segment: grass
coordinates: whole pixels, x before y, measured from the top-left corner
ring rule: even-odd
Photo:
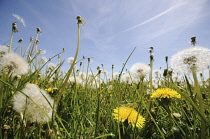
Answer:
[[[150,97],[152,92],[157,89],[152,86],[152,72],[137,83],[135,78],[131,84],[121,81],[125,65],[134,50],[130,54],[123,67],[118,79],[114,80],[113,76],[114,66],[112,69],[111,81],[107,81],[107,75],[100,70],[93,76],[88,75],[92,70],[89,64],[91,59],[83,58],[83,62],[88,61],[88,67],[79,67],[80,71],[75,71],[73,63],[67,73],[61,75],[60,68],[64,62],[62,62],[57,65],[54,70],[45,70],[47,64],[50,60],[44,64],[36,65],[40,54],[33,50],[35,46],[37,51],[38,45],[35,38],[33,46],[31,40],[23,57],[30,63],[30,72],[20,77],[14,77],[4,72],[0,76],[0,128],[1,126],[0,135],[2,139],[15,138],[26,138],[31,139],[35,138],[60,139],[70,138],[75,139],[89,139],[94,138],[109,139],[113,139],[117,138],[122,139],[172,139],[183,138],[197,139],[199,138],[206,139],[210,137],[209,102],[209,92],[210,94],[209,83],[210,79],[204,80],[202,85],[198,84],[194,72],[195,85],[190,83],[191,78],[187,76],[182,76],[179,82],[173,79],[172,74],[161,75],[157,77],[159,82],[158,88],[170,88],[181,94],[181,98],[170,98],[165,100],[158,98],[154,99]],[[12,99],[16,93],[24,88],[26,83],[32,83],[36,84],[43,89],[48,89],[48,93],[55,99],[55,105],[51,106],[57,108],[53,111],[51,120],[46,123],[31,122],[25,119],[24,113],[19,113],[13,110],[13,104]],[[120,122],[114,119],[112,114],[114,109],[121,106],[133,107],[139,114],[143,116],[146,120],[143,128],[139,128],[128,123],[128,121]],[[80,40],[80,25],[82,25],[82,19],[78,17],[78,44],[74,59],[75,64],[79,52]],[[86,70],[86,76],[82,79],[83,83],[79,83],[76,79],[77,74]],[[150,65],[152,69],[153,56],[150,55]],[[69,77],[75,77],[75,82],[69,82]],[[9,51],[10,51],[13,36],[11,35]],[[173,113],[180,113],[180,117],[173,116]],[[38,38],[38,31],[35,37]],[[98,81],[99,77],[103,80]]]

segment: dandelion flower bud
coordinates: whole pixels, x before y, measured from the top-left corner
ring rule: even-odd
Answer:
[[[38,33],[42,33],[41,29],[40,28],[36,28],[37,32]]]
[[[194,45],[196,44],[196,36],[192,36],[194,37],[191,37],[191,44]]]
[[[39,42],[39,40],[35,40],[35,44],[38,44]]]
[[[21,40],[20,38],[18,42],[21,43],[23,41],[22,37]]]
[[[14,22],[13,24],[12,22],[12,31],[14,32],[18,32],[17,23],[18,22]]]
[[[78,20],[78,24],[80,24],[84,26],[85,22],[82,18],[81,16],[77,16],[76,19]]]
[[[30,37],[30,42],[32,42],[34,38],[32,37]]]

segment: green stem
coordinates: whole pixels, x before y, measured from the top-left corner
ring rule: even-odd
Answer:
[[[58,105],[58,104],[62,96],[62,94],[66,86],[70,76],[74,68],[75,63],[79,52],[80,44],[80,24],[78,21],[78,39],[76,51],[73,62],[71,65],[71,66],[68,72],[67,71],[67,75],[64,81],[62,86],[61,87],[59,91],[59,96],[58,94],[57,100],[55,104],[57,107]]]
[[[20,44],[18,46],[18,53],[21,57],[21,41]]]
[[[205,116],[205,112],[202,96],[202,92],[201,94],[200,88],[198,82],[197,75],[196,77],[196,72],[193,68],[192,70],[192,73],[194,81],[195,92],[194,92],[197,96],[197,98],[199,102],[200,109],[200,113],[204,116]],[[205,138],[206,125],[205,121],[201,118],[201,138]]]
[[[23,57],[25,57],[26,53],[28,53],[28,51],[31,45],[31,40],[30,42],[24,53]]]
[[[184,96],[185,100],[188,101],[197,112],[201,118],[202,119],[209,125],[210,125],[210,121],[203,115],[205,114],[203,114],[199,111],[198,107],[194,102],[191,97],[186,93],[188,92],[181,92],[183,91],[179,89],[183,89],[182,88],[175,86],[177,85],[172,84],[175,89],[176,90],[180,90],[177,92],[180,92],[178,93],[182,95],[180,96]]]
[[[12,32],[12,33],[10,37],[10,40],[8,52],[12,51],[11,50],[12,44],[14,33],[13,29]]]

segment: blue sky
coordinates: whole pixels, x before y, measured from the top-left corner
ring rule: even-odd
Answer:
[[[138,62],[149,63],[149,56],[148,47],[154,46],[154,69],[162,67],[163,70],[166,67],[165,62],[165,56],[169,56],[169,60],[172,55],[181,50],[190,46],[190,39],[193,35],[197,37],[197,45],[210,48],[210,9],[210,2],[206,0],[128,0],[55,0],[0,0],[0,46],[6,43],[9,39],[11,32],[11,24],[17,20],[19,32],[15,34],[13,41],[13,49],[19,46],[17,42],[21,37],[23,40],[23,49],[27,47],[30,37],[35,37],[37,27],[40,27],[43,33],[39,37],[39,48],[48,51],[44,56],[49,58],[61,52],[62,48],[66,48],[65,58],[74,56],[77,40],[77,23],[76,16],[80,15],[86,23],[81,29],[81,47],[78,59],[81,59],[83,55],[86,57],[93,57],[92,70],[103,64],[107,71],[111,71],[111,65],[114,64],[116,73],[121,70],[122,65],[136,46],[136,49],[125,67],[129,69],[134,63]],[[12,14],[16,14],[22,17],[25,22],[25,26],[15,18]],[[67,70],[69,66],[67,62],[62,66],[63,70]],[[58,61],[54,59],[55,64]]]

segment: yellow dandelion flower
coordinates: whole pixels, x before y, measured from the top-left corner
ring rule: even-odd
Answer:
[[[50,88],[45,89],[45,91],[49,92],[53,92],[52,93],[58,89],[56,88],[48,87]]]
[[[152,93],[151,98],[181,98],[181,97],[180,93],[179,95],[177,91],[176,93],[176,91],[169,88],[162,88],[158,89]]]
[[[113,118],[121,122],[125,122],[123,121],[128,120],[129,125],[130,124],[132,124],[133,127],[143,128],[145,122],[145,118],[144,118],[134,109],[130,107],[116,107],[118,108],[114,109],[114,113],[111,114],[115,117]]]

